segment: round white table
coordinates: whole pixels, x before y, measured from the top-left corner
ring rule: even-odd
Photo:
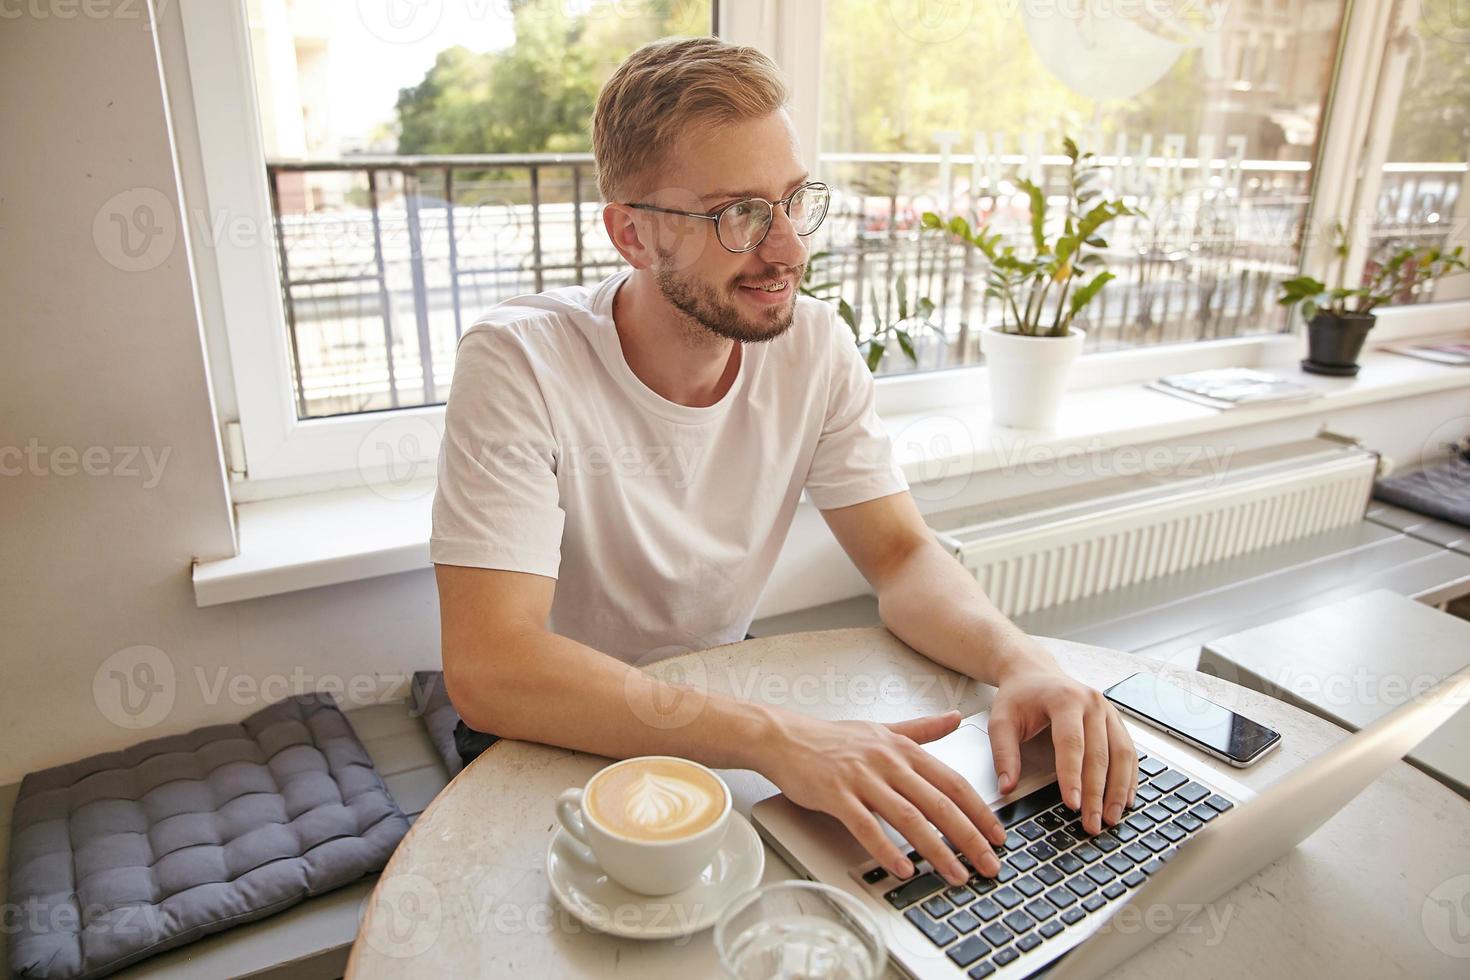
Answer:
[[[561,908],[546,882],[545,854],[557,826],[552,802],[565,787],[580,785],[608,759],[534,743],[500,740],[463,771],[419,818],[392,857],[367,903],[347,971],[348,978],[511,976],[679,978],[719,976],[710,929],[678,940],[646,941],[617,938],[588,929]],[[1401,762],[1295,850],[1216,902],[1229,916],[1222,928],[1166,935],[1116,973],[1136,977],[1470,977],[1470,803]],[[957,708],[966,715],[987,709],[994,689],[936,665],[880,628],[765,637],[671,658],[648,668],[661,676],[823,717],[890,721]],[[1239,771],[1194,752],[1195,767],[1222,771],[1257,791],[1345,736],[1341,729],[1281,702],[1207,675],[1194,674],[1195,689],[1282,732],[1283,747],[1253,768]],[[1101,689],[1139,670],[1163,669],[1155,660],[1060,640],[1043,639],[1065,671]],[[749,770],[723,770],[741,813],[777,789]],[[765,882],[796,876],[767,846]]]

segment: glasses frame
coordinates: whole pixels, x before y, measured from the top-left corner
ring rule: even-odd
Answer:
[[[796,188],[784,198],[774,201],[758,197],[747,198],[731,202],[711,212],[703,213],[667,208],[644,203],[626,203],[626,207],[663,213],[704,219],[714,221],[717,242],[730,253],[741,254],[757,249],[765,240],[774,224],[775,207],[780,206],[790,219],[790,206],[796,195],[809,188],[820,187],[827,191],[827,198],[821,215],[812,229],[806,233],[797,232],[800,237],[808,237],[816,232],[824,221],[830,207],[831,199],[830,185],[821,181],[807,181]],[[731,248],[720,236],[719,221],[723,214],[731,208],[753,202],[765,203],[771,211],[771,218],[759,239],[744,249]]]

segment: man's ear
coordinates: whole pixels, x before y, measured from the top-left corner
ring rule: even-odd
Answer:
[[[621,256],[636,269],[646,269],[651,266],[654,253],[637,223],[634,210],[624,205],[609,203],[604,206],[602,214],[604,225],[610,240]]]
[[[710,249],[720,248],[711,222],[702,218],[637,209],[625,204],[606,203],[602,212],[605,228],[614,247],[636,269],[646,269],[658,266],[682,271],[694,268]],[[644,202],[677,211],[702,212],[701,200],[688,189],[666,186],[643,195]]]

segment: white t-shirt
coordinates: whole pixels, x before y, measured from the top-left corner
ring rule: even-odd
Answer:
[[[433,563],[511,570],[558,578],[549,628],[632,664],[743,639],[804,490],[819,509],[843,507],[908,489],[874,409],[874,384],[848,332],[829,304],[798,295],[793,326],[772,342],[744,345],[737,377],[720,402],[705,408],[670,403],[641,382],[624,359],[612,316],[613,297],[630,269],[601,282],[512,298],[488,311],[460,340],[441,450],[430,553]]]

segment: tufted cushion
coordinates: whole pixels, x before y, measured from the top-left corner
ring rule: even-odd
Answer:
[[[416,671],[411,680],[411,694],[414,712],[420,719],[431,741],[443,760],[447,771],[451,777],[457,774],[464,766],[456,746],[454,732],[461,719],[446,693],[443,671]]]
[[[1444,519],[1470,528],[1470,457],[1455,455],[1440,463],[1401,475],[1380,480],[1375,485],[1373,496],[1380,500],[1406,508],[1428,516]]]
[[[19,791],[12,824],[9,897],[10,966],[14,976],[28,978],[98,978],[148,956],[238,924],[260,918],[380,870],[408,827],[346,718],[328,695],[303,695],[272,705],[237,724],[212,726],[27,775]]]

